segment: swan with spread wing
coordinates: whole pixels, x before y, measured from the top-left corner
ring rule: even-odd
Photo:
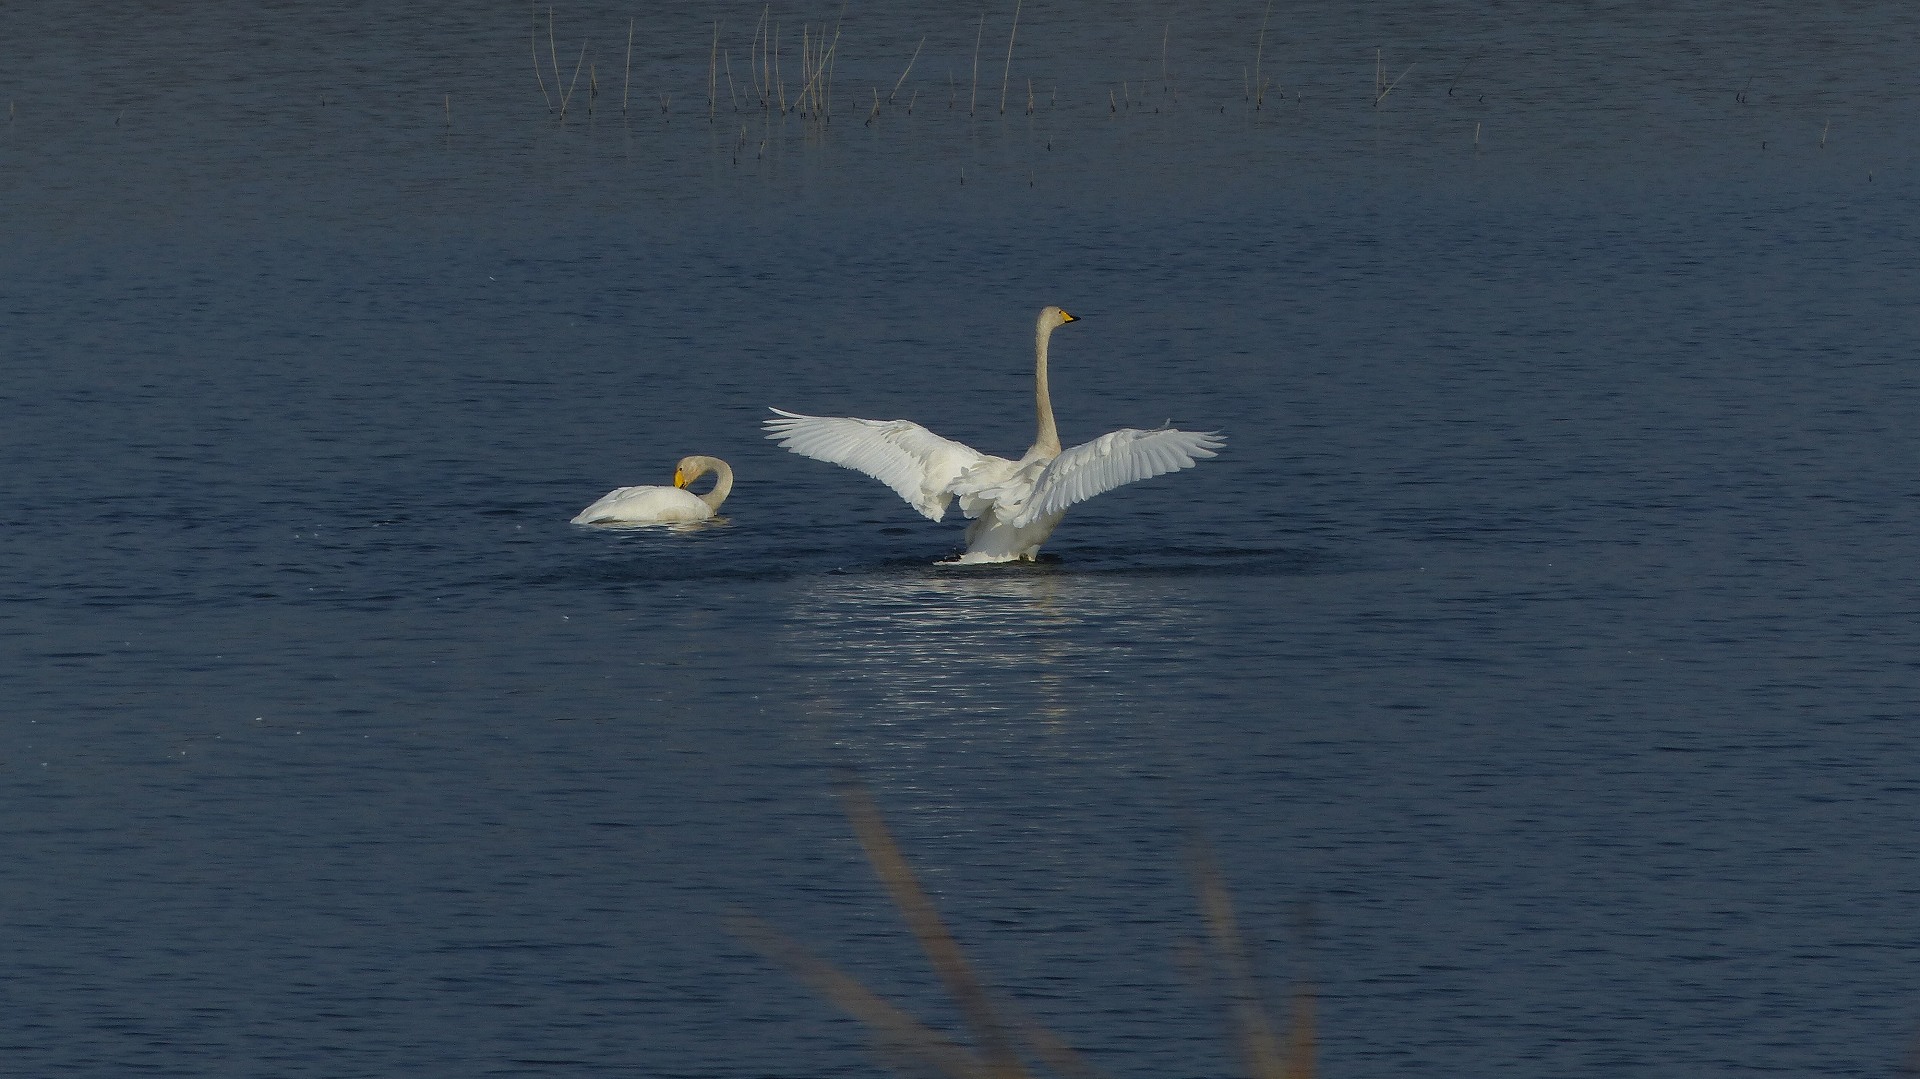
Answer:
[[[1058,437],[1048,387],[1048,346],[1053,330],[1077,318],[1051,305],[1040,312],[1036,332],[1035,388],[1038,429],[1034,445],[1017,462],[985,454],[905,420],[881,421],[847,417],[814,417],[773,409],[775,417],[764,422],[769,436],[794,453],[857,470],[882,481],[928,519],[938,522],[956,497],[965,516],[972,519],[958,563],[1031,562],[1070,506],[1127,483],[1193,467],[1199,459],[1214,457],[1225,440],[1219,433],[1198,433],[1165,428],[1151,431],[1120,429],[1064,451]]]

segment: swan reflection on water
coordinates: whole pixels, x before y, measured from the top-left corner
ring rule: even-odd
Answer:
[[[1107,711],[1123,701],[1128,684],[1156,662],[1175,662],[1191,654],[1195,615],[1165,581],[1061,572],[1049,567],[990,574],[915,567],[910,572],[820,577],[797,595],[785,643],[803,666],[804,696],[816,716],[851,715],[872,726],[913,726],[939,720],[976,728],[1064,721],[1080,712]]]
[[[664,522],[615,521],[595,522],[590,527],[597,532],[617,533],[628,532],[648,532],[695,533],[711,529],[724,528],[731,523],[730,518],[716,515],[705,519],[686,521]]]

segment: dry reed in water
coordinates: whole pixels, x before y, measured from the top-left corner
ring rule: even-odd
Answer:
[[[766,95],[762,89],[764,85],[760,76],[762,63],[759,53],[759,48],[765,21],[770,13],[770,5],[763,13],[762,19],[756,22],[753,36],[751,40],[748,61],[748,68],[755,95],[764,110],[766,103]]]
[[[977,91],[980,47],[983,40],[985,14],[983,13],[980,18],[976,41],[976,49],[974,54],[973,67],[972,92],[970,98],[969,117],[973,116],[977,105]]]
[[[1264,93],[1260,70],[1263,54],[1264,38],[1271,12],[1272,0],[1269,0],[1263,18],[1257,40],[1256,57],[1253,72],[1253,93],[1254,109],[1259,110],[1262,105]]]
[[[1379,48],[1376,52],[1376,93],[1373,103],[1376,108],[1393,90],[1417,64],[1409,64],[1402,74],[1390,83],[1384,83],[1384,69]]]
[[[1016,10],[1014,14],[1005,64],[1003,71],[1003,85],[999,108],[999,114],[1004,115],[1010,69],[1021,8],[1023,0],[1016,0]]]
[[[837,70],[837,48],[844,23],[846,5],[844,1],[840,14],[836,19],[834,40],[829,49],[826,80],[824,86],[825,120],[830,123],[831,115],[832,87]]]
[[[1168,47],[1170,39],[1170,21],[1163,30],[1162,69],[1163,92],[1168,93],[1173,99],[1176,104],[1178,100],[1177,93],[1172,92],[1168,63]]]
[[[1468,60],[1462,66],[1448,86],[1447,96],[1452,97],[1456,86],[1460,79],[1481,54],[1477,52],[1470,56]]]
[[[770,112],[774,103],[773,85],[772,81],[773,75],[771,52],[773,24],[770,20],[770,6],[767,13],[768,20],[762,29],[760,41],[760,54],[761,76],[760,82],[763,111]]]
[[[800,58],[802,75],[806,77],[796,98],[795,109],[805,115],[807,98],[812,86],[812,75],[813,68],[812,45],[810,39],[810,25],[803,23],[803,29]]]
[[[634,32],[634,20],[630,17],[623,82],[622,112],[623,116],[627,114],[629,106],[630,94],[631,61]]]
[[[778,88],[778,102],[779,112],[784,116],[788,110],[784,79],[781,69],[781,52],[782,36],[779,25],[775,23],[773,29],[773,75]]]
[[[564,122],[571,98],[577,85],[578,76],[585,64],[585,58],[587,50],[587,42],[583,41],[583,46],[571,81],[566,92],[563,96],[559,112],[560,119]],[[559,82],[556,78],[556,87]]]
[[[550,59],[555,80],[555,92],[559,92],[560,86],[560,75],[557,62],[557,46],[555,42],[554,17],[554,10],[550,6],[549,13],[549,33]]]
[[[821,44],[813,47],[813,51],[809,53],[808,28],[803,27],[803,71],[811,71],[795,100],[795,108],[824,124],[830,99],[830,91],[826,84],[830,81],[831,66],[838,42],[838,31],[832,45],[824,45],[824,26],[822,30]]]
[[[537,45],[537,13],[533,21],[530,25],[530,46],[536,78],[542,92],[543,98],[550,114],[553,110],[552,100],[546,89],[542,72],[538,64]],[[10,105],[10,122],[11,120],[11,103]]]
[[[887,100],[888,105],[892,104],[899,88],[907,78],[926,40],[926,36],[924,34],[908,64],[897,81]]]

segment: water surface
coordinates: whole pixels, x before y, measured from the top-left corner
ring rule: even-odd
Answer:
[[[978,9],[847,10],[830,122],[705,103],[713,19],[740,81],[757,11],[562,9],[470,17],[398,9],[119,11],[90,22],[7,8],[0,30],[30,48],[0,78],[14,111],[0,141],[7,496],[0,518],[7,1056],[44,1075],[877,1075],[862,1032],[723,929],[729,910],[753,910],[941,1026],[958,1022],[862,858],[832,793],[838,776],[864,777],[957,933],[997,986],[1115,1075],[1227,1075],[1236,1067],[1215,988],[1181,958],[1201,932],[1183,850],[1197,832],[1217,849],[1275,997],[1312,980],[1326,1075],[1887,1074],[1903,1056],[1915,1017],[1916,527],[1912,14],[1897,4],[1810,15],[1785,5],[1555,6],[1516,12],[1408,2],[1325,13],[1215,7],[1197,13],[1024,4],[1013,68],[1002,68],[1009,11],[987,11],[980,106],[967,116]],[[1055,398],[1065,439],[1166,422],[1228,434],[1219,459],[1076,507],[1036,567],[937,567],[959,541],[865,477],[779,452],[756,429],[766,407],[915,420],[992,453],[1031,441],[1029,328],[1047,302],[1082,316],[1054,337]],[[565,522],[611,486],[660,481],[686,452],[723,456],[741,473],[722,526],[686,532],[584,530]],[[601,94],[560,121],[547,104],[585,38]],[[775,11],[789,51],[839,11]],[[865,122],[925,35],[904,99]]]

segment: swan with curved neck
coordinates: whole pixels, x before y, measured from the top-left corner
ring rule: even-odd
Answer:
[[[691,454],[677,462],[672,486],[634,486],[615,489],[583,510],[570,523],[583,525],[616,524],[669,524],[695,522],[712,518],[730,493],[734,480],[733,471],[727,463],[715,457]],[[688,489],[693,482],[710,473],[717,477],[713,486],[706,494],[696,494]]]
[[[1156,430],[1121,429],[1069,449],[1062,448],[1051,403],[1048,371],[1049,343],[1054,330],[1078,319],[1057,306],[1040,311],[1035,334],[1035,375],[1036,439],[1017,462],[984,454],[906,420],[880,421],[848,417],[815,417],[773,409],[777,416],[764,422],[769,436],[794,453],[848,467],[881,480],[927,518],[938,522],[956,497],[964,514],[972,519],[958,563],[1033,561],[1069,507],[1120,485],[1191,467],[1200,459],[1213,457],[1225,441],[1218,433],[1197,433],[1164,428]]]

